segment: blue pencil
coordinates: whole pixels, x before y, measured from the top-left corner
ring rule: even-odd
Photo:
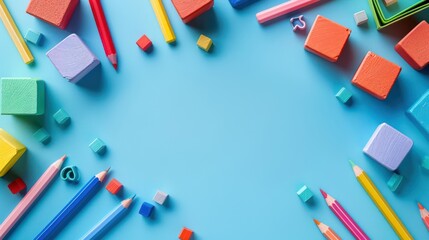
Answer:
[[[109,170],[109,169],[103,171],[91,178],[88,182],[71,200],[51,221],[35,238],[35,240],[39,240],[52,239],[54,235],[63,225],[70,218],[74,215],[83,203],[85,203],[92,195],[101,185],[105,178]]]
[[[80,239],[82,240],[90,240],[94,239],[99,235],[106,230],[114,223],[127,211],[133,200],[135,196],[135,195],[131,198],[129,198],[124,200],[93,227],[93,228]]]

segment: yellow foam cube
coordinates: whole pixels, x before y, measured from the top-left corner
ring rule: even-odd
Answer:
[[[26,147],[12,136],[2,129],[0,127],[0,177],[3,177],[13,166],[23,154],[26,151]]]
[[[209,51],[212,45],[212,40],[208,37],[202,34],[201,34],[197,42],[197,45],[202,49],[207,52]]]

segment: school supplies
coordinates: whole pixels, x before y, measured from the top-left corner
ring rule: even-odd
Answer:
[[[323,223],[315,219],[313,219],[314,222],[319,229],[322,234],[324,235],[327,240],[341,240],[341,239],[330,227]]]
[[[429,230],[429,213],[419,202],[418,205],[421,217],[427,229]]]
[[[176,41],[176,38],[173,29],[169,20],[163,4],[161,0],[150,0],[152,6],[159,24],[162,32],[167,43],[172,43]]]

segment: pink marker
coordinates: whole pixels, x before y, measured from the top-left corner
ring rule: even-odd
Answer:
[[[260,12],[256,14],[256,17],[259,23],[264,23],[289,13],[295,11],[312,4],[319,2],[321,0],[292,0],[265,10]]]

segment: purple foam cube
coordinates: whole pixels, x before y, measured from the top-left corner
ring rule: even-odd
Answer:
[[[84,43],[76,34],[71,34],[58,44],[49,51],[47,52],[47,56],[63,77],[69,80],[69,82],[76,83],[86,75],[97,66],[100,62],[96,57]]]
[[[390,170],[393,171],[397,169],[405,157],[413,146],[413,141],[409,138],[403,134],[386,123],[381,123],[383,124],[379,125],[366,145],[363,150],[364,153],[384,166]]]

